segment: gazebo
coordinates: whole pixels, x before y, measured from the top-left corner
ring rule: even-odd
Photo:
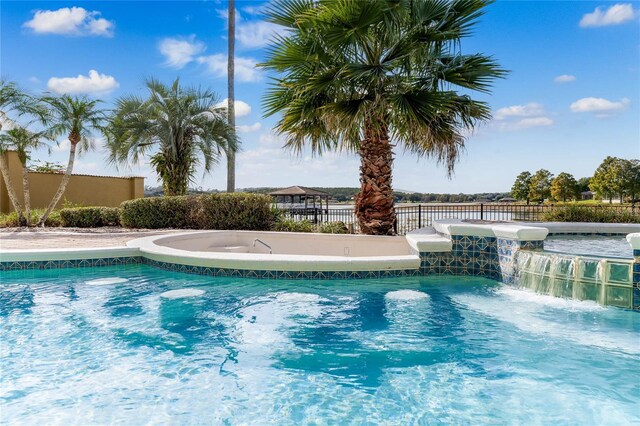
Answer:
[[[310,208],[316,209],[316,201],[318,201],[320,210],[323,208],[323,199],[326,203],[326,207],[328,210],[328,206],[330,194],[324,192],[301,186],[293,186],[275,191],[269,193],[269,195],[276,197],[276,202],[285,204],[288,200],[292,205],[296,204],[296,196],[300,207],[304,202],[304,209],[306,210]]]

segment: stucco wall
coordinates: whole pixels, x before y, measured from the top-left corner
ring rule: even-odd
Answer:
[[[69,202],[83,206],[105,206],[114,207],[127,200],[144,197],[144,177],[129,177],[125,178],[82,175],[72,175],[65,192],[57,207],[61,207],[65,200]],[[63,174],[28,172],[29,179],[31,203],[32,208],[46,208],[53,197],[63,177]],[[11,181],[17,193],[19,200],[23,205],[22,166],[15,152],[10,151],[3,154],[7,161]],[[7,213],[13,210],[4,180],[0,175],[0,212]]]

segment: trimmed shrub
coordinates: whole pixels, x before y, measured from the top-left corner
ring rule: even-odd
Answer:
[[[121,204],[120,220],[123,226],[131,228],[147,228],[151,229],[166,228],[193,229],[226,229],[249,230],[268,230],[275,218],[270,206],[271,198],[265,195],[238,193],[223,193],[198,196],[176,196],[144,198],[127,201]]]
[[[8,214],[0,214],[0,228],[19,227],[18,219],[16,211]],[[58,227],[62,226],[62,221],[60,216],[59,211],[54,210],[50,215],[45,222],[45,226],[50,227]],[[30,219],[31,225],[36,224],[46,209],[35,209],[30,211]]]
[[[62,222],[62,226],[67,227],[73,227],[88,228],[108,226],[120,226],[119,213],[119,208],[101,207],[79,207],[77,208],[66,208],[60,210],[60,215]]]
[[[587,222],[610,223],[640,223],[640,213],[634,213],[630,210],[620,210],[597,206],[571,205],[559,206],[542,214],[540,220],[552,222]]]
[[[271,207],[271,199],[268,195],[245,193],[221,193],[205,195],[198,197],[198,207],[192,217],[194,227],[199,229],[240,230],[269,230],[274,217]]]
[[[170,228],[180,228],[184,229],[191,228],[193,222],[191,218],[197,209],[197,197],[191,196],[168,196],[166,197],[158,197],[142,198],[123,202],[120,207],[120,222],[124,227],[133,228],[145,228],[149,229]]]
[[[298,221],[293,219],[287,218],[282,218],[273,224],[272,229],[273,231],[284,232],[308,232],[306,233],[316,232],[316,226],[308,220],[304,220]]]
[[[348,234],[349,230],[345,223],[341,221],[335,222],[328,222],[320,224],[318,228],[319,232],[323,233],[336,234]]]

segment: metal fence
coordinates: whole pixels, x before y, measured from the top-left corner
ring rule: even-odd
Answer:
[[[432,225],[434,220],[455,218],[469,220],[512,221],[527,221],[532,222],[541,221],[544,214],[560,207],[553,205],[491,204],[478,203],[476,204],[423,204],[395,207],[396,217],[396,234],[403,235],[413,230]],[[353,207],[331,208],[288,208],[282,209],[286,216],[295,220],[307,220],[313,223],[335,222],[340,221],[346,224],[352,232],[359,232],[357,220],[354,213]],[[607,209],[619,212],[626,211],[640,215],[640,208],[634,205],[628,206],[602,205],[586,205],[581,207],[597,210]]]

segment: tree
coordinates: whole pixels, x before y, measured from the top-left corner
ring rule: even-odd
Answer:
[[[14,118],[19,118],[26,115],[44,123],[46,119],[46,111],[39,102],[18,88],[14,82],[0,80],[0,131],[5,130],[5,126],[11,128],[17,125]],[[4,148],[0,152],[0,172],[5,182],[8,195],[13,207],[17,214],[19,224],[25,224],[26,222],[23,215],[22,206],[19,200],[9,173],[8,167],[4,155]]]
[[[190,87],[181,87],[177,78],[170,86],[152,79],[145,82],[150,95],[146,99],[130,96],[118,99],[115,112],[111,118],[106,134],[110,161],[120,164],[137,163],[143,155],[151,154],[150,161],[162,181],[165,195],[183,195],[187,193],[188,185],[193,179],[197,165],[202,165],[206,173],[218,162],[223,152],[236,149],[235,134],[228,124],[226,116],[226,109],[217,107],[217,96],[213,91]]]
[[[25,99],[26,95],[18,89],[15,83],[2,80],[0,83],[0,131],[6,122],[12,122],[8,115],[11,111],[15,111],[21,114],[23,109],[26,104]],[[8,166],[4,155],[4,149],[0,153],[0,172],[4,180],[8,195],[14,209],[18,216],[18,221],[20,224],[24,223],[24,219],[23,215],[22,206],[18,199],[17,195],[10,176]]]
[[[339,2],[334,0],[278,0],[266,12],[269,21],[285,27],[269,50],[263,67],[282,74],[263,98],[267,116],[283,113],[275,129],[286,136],[285,146],[300,154],[307,147],[315,154],[338,150],[358,152],[360,156],[360,191],[356,199],[355,211],[363,234],[393,235],[395,219],[392,179],[393,148],[398,145],[419,156],[433,157],[446,165],[450,175],[465,142],[465,133],[490,117],[490,109],[486,103],[475,100],[468,94],[474,91],[489,92],[491,82],[506,74],[492,58],[481,54],[462,54],[460,48],[461,40],[468,35],[488,1],[424,1],[368,0]]]
[[[601,198],[608,198],[610,203],[611,203],[614,196],[620,194],[624,191],[624,179],[622,174],[624,169],[621,163],[622,159],[615,157],[607,156],[596,170],[590,182],[590,188]]]
[[[531,173],[528,171],[522,171],[516,178],[511,190],[511,196],[517,200],[526,201],[528,205],[530,201],[529,189],[531,178]]]
[[[579,193],[590,191],[589,185],[590,185],[591,178],[589,177],[584,177],[577,180],[577,189]]]
[[[228,94],[227,115],[230,128],[235,134],[235,101],[234,80],[235,60],[234,56],[235,48],[235,0],[229,0],[228,9],[228,68],[227,72],[228,90]],[[227,152],[227,192],[235,192],[235,149],[229,149]]]
[[[635,159],[629,160],[627,172],[625,180],[625,191],[629,196],[632,202],[636,202],[634,201],[637,200],[637,195],[640,194],[640,160]]]
[[[548,170],[544,169],[540,169],[532,176],[530,181],[529,188],[529,193],[530,199],[540,202],[542,202],[551,195],[551,181],[553,176]]]
[[[556,200],[565,202],[569,199],[575,199],[579,195],[577,182],[574,177],[570,173],[562,172],[553,179],[551,183],[551,189],[550,187],[551,196]]]
[[[48,129],[48,134],[54,137],[66,136],[69,142],[69,160],[62,180],[48,207],[38,222],[38,226],[43,226],[46,220],[61,198],[65,191],[73,170],[76,154],[78,147],[81,153],[93,148],[94,141],[93,136],[95,132],[102,130],[106,114],[99,108],[100,100],[91,100],[83,96],[79,97],[67,95],[63,95],[58,97],[48,96],[42,99],[49,109],[51,125]]]
[[[15,150],[22,165],[23,192],[24,206],[24,217],[26,226],[30,226],[30,217],[31,209],[27,162],[30,157],[30,151],[37,150],[43,147],[48,147],[42,140],[51,140],[50,136],[46,131],[38,132],[31,132],[25,128],[17,126],[0,135],[0,153],[9,150]]]

